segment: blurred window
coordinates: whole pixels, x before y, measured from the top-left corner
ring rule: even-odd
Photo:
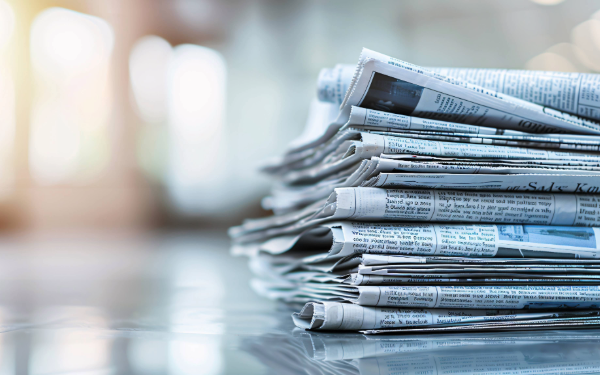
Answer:
[[[224,197],[218,192],[228,183],[220,180],[224,162],[221,146],[223,131],[225,103],[226,69],[224,58],[215,50],[194,45],[180,45],[175,48],[168,76],[168,128],[169,134],[167,186],[169,195],[176,208],[181,212],[191,214],[208,214],[221,208]]]
[[[37,16],[32,25],[30,46],[34,83],[34,96],[32,108],[29,157],[31,173],[35,182],[42,184],[75,183],[87,182],[98,177],[108,162],[110,154],[107,124],[111,113],[110,109],[111,95],[108,77],[114,38],[112,29],[107,22],[99,18],[60,8],[50,8]]]
[[[167,131],[166,127],[167,117],[167,95],[168,71],[173,53],[171,45],[165,40],[157,36],[146,36],[137,41],[130,54],[129,63],[130,78],[135,107],[144,124],[139,130],[137,144],[137,158],[140,166],[147,176],[156,181],[163,181],[165,172],[167,155]]]

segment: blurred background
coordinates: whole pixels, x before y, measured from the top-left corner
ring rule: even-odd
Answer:
[[[288,336],[292,328],[289,312],[255,295],[247,284],[250,277],[246,259],[229,257],[223,229],[246,218],[268,214],[260,209],[260,198],[267,193],[270,181],[256,171],[263,160],[283,153],[288,143],[302,132],[320,68],[355,63],[364,47],[424,66],[543,69],[565,71],[600,72],[600,0],[318,0],[0,0],[0,327],[0,374],[161,374],[268,373],[264,365],[245,350],[244,343],[281,330]]]
[[[185,0],[0,0],[0,228],[7,230],[121,229],[136,230],[170,227],[223,227],[238,223],[243,217],[263,215],[258,202],[268,189],[268,180],[255,171],[263,160],[284,151],[289,141],[301,134],[319,70],[340,63],[355,63],[363,46],[420,65],[495,68],[518,68],[590,72],[600,72],[600,0],[409,0],[403,1]]]

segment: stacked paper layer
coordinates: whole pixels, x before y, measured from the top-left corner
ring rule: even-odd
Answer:
[[[477,69],[426,69],[365,49],[356,67],[340,65],[321,71],[318,82],[318,101],[313,102],[305,132],[283,156],[270,162],[263,170],[275,179],[271,195],[263,199],[263,207],[274,212],[273,216],[248,221],[230,230],[234,254],[250,256],[250,266],[257,277],[251,282],[255,290],[268,298],[307,304],[293,318],[298,327],[313,330],[358,330],[374,333],[473,330],[492,331],[597,327],[600,321],[600,122],[600,76],[591,74]]]

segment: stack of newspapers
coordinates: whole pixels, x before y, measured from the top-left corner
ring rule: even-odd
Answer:
[[[306,130],[283,157],[270,161],[263,169],[276,180],[270,196],[263,198],[263,206],[275,215],[249,221],[230,229],[234,254],[250,256],[250,265],[257,277],[251,283],[256,292],[273,299],[305,305],[292,317],[298,327],[314,330],[350,330],[368,333],[488,331],[600,327],[600,75],[571,73],[478,69],[422,68],[364,48],[357,66],[339,65],[321,72],[318,82],[318,99],[312,103]]]

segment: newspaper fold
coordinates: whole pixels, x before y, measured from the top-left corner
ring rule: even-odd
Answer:
[[[596,285],[576,286],[524,286],[359,286],[355,292],[357,296],[353,298],[347,295],[352,293],[333,292],[343,300],[366,306],[389,306],[435,308],[486,309],[490,308],[497,309],[583,309],[587,308],[596,309],[600,308],[600,286]]]
[[[240,243],[266,240],[273,237],[294,234],[326,222],[344,220],[369,221],[405,221],[462,222],[467,223],[472,222],[514,224],[529,224],[567,226],[598,226],[600,222],[599,198],[595,195],[579,194],[488,192],[448,190],[387,189],[361,187],[363,188],[336,188],[329,198],[324,203],[318,202],[302,210],[283,215],[247,221],[240,226],[231,228],[229,232],[236,242]]]
[[[490,69],[458,68],[426,68],[432,72],[490,90],[544,106],[569,113],[592,119],[600,119],[600,100],[589,93],[600,91],[600,80],[597,74],[574,73],[522,70]],[[349,86],[356,68],[354,65],[346,65],[338,64],[334,69],[326,68],[322,70],[317,83],[317,89],[319,100],[333,103],[340,105]]]
[[[597,319],[600,314],[600,310],[555,312],[525,312],[518,310],[466,310],[444,309],[405,309],[369,307],[333,302],[312,302],[304,305],[300,312],[292,314],[295,325],[300,328],[311,330],[364,330],[414,327],[467,325],[475,323],[502,321],[507,322],[537,320],[543,319],[590,318]]]
[[[599,119],[598,100],[590,93],[597,89],[598,81],[595,75],[570,76],[562,73],[534,72],[524,78],[523,72],[512,73],[503,71],[482,70],[483,74],[479,73],[456,74],[456,70],[448,69],[433,70],[416,66],[364,48],[350,83],[345,77],[349,76],[348,67],[335,78],[321,80],[320,87],[331,87],[334,80],[337,90],[319,89],[318,96],[322,98],[340,98],[347,84],[348,88],[342,101],[338,117],[334,120],[311,127],[318,129],[307,142],[294,144],[286,156],[292,157],[327,141],[348,121],[351,105],[394,113],[467,124],[518,130],[534,133],[560,133],[571,132],[583,134],[600,134],[600,125],[596,122],[569,113],[574,113],[594,119]],[[512,82],[505,86],[499,82],[507,78]],[[560,84],[553,84],[552,80],[559,80]],[[468,75],[469,81],[460,80]],[[544,83],[543,87],[535,85],[540,83]]]
[[[280,254],[289,263],[289,253],[299,254],[299,261],[309,263],[338,260],[348,257],[362,256],[361,260],[366,266],[397,264],[440,263],[465,263],[506,264],[508,260],[494,258],[475,261],[471,257],[530,258],[567,258],[600,259],[600,229],[595,227],[524,225],[464,224],[428,224],[386,223],[345,221],[324,224],[295,236],[279,237],[254,246],[238,248],[239,252],[250,251],[250,256],[258,251],[274,254]]]
[[[588,134],[600,134],[600,125],[596,122],[562,112],[449,77],[443,76],[423,68],[367,49],[363,49],[355,74],[341,106],[353,105],[420,117],[438,119],[468,124],[494,126],[538,133],[569,132]]]

